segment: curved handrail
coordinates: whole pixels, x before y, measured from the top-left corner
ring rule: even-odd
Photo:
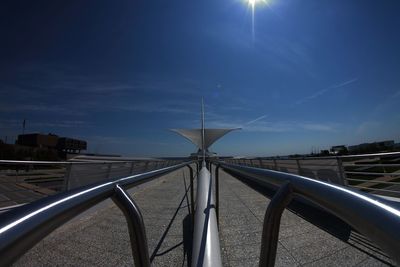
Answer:
[[[212,191],[213,185],[210,172],[206,167],[202,167],[198,175],[197,182],[196,207],[194,223],[193,240],[191,266],[199,266],[206,267],[213,266],[218,267],[222,266],[220,250],[219,236],[216,215],[214,197]]]
[[[346,222],[356,230],[374,242],[395,260],[400,263],[400,209],[389,201],[346,187],[333,184],[297,175],[270,170],[224,163],[225,162],[213,162],[232,175],[255,182],[261,186],[275,186],[280,187],[286,183],[289,182],[293,189],[293,194],[302,196]]]
[[[0,164],[9,165],[62,165],[92,165],[99,164],[120,163],[128,163],[145,161],[146,162],[168,162],[168,160],[161,160],[155,159],[150,161],[148,160],[133,160],[127,161],[107,160],[85,161],[34,161],[12,160],[0,160]]]
[[[293,160],[299,159],[300,160],[304,160],[323,159],[327,159],[348,158],[357,158],[383,156],[394,156],[399,155],[400,157],[400,152],[382,152],[378,153],[361,154],[347,155],[334,156],[308,157],[303,156],[295,157],[290,157],[282,156],[262,157],[257,156],[253,157],[244,157],[232,158],[230,159],[236,160],[245,159],[243,160],[250,159],[267,159],[274,160],[272,159],[280,160],[284,160],[288,159]]]
[[[128,189],[166,174],[196,162],[197,161],[190,161],[175,165],[155,170],[140,174],[105,182],[100,182],[55,195],[50,196],[12,210],[3,214],[0,219],[0,255],[1,261],[0,265],[9,265],[52,231],[72,218],[98,203],[113,196],[115,186],[118,185],[124,189]]]

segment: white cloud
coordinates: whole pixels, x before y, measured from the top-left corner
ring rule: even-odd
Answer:
[[[109,108],[120,110],[141,112],[148,113],[162,113],[185,114],[190,114],[200,116],[200,103],[175,99],[158,101],[160,99],[154,99],[154,101],[150,101],[146,103],[141,103],[129,105],[125,105],[109,106]]]
[[[337,131],[340,125],[336,123],[330,123],[326,122],[322,123],[318,123],[306,121],[302,122],[288,121],[282,121],[278,122],[270,121],[262,121],[263,118],[260,117],[258,121],[257,119],[251,124],[245,124],[238,122],[226,122],[231,120],[227,119],[220,121],[212,121],[208,123],[208,127],[225,128],[242,128],[243,131],[252,132],[266,132],[279,133],[288,132],[305,131],[328,132],[333,132]]]
[[[38,132],[40,132],[40,130],[35,130],[37,129],[50,128],[75,128],[79,127],[79,128],[92,126],[93,125],[89,122],[78,120],[70,120],[48,121],[40,121],[26,120],[26,126],[27,130]],[[0,123],[0,129],[16,130],[18,131],[22,130],[23,119],[20,120],[1,120]]]
[[[139,140],[136,138],[119,137],[113,136],[101,136],[97,135],[95,136],[84,136],[83,139],[88,140],[90,141],[92,145],[102,144],[115,145],[142,145],[144,144],[149,145],[168,146],[172,145],[170,143],[153,141],[145,140]]]
[[[58,105],[52,105],[41,103],[39,104],[16,104],[12,105],[6,104],[1,104],[0,109],[1,112],[39,112],[58,113],[70,115],[84,115],[85,113],[72,108],[70,108]]]
[[[376,121],[366,121],[364,122],[363,122],[357,127],[356,132],[357,134],[362,135],[370,133],[371,131],[375,131],[377,129],[381,126],[381,123]]]

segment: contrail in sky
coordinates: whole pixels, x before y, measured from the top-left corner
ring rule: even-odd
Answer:
[[[303,98],[297,101],[296,104],[301,104],[305,102],[318,97],[324,94],[333,89],[335,89],[343,87],[358,81],[358,78],[354,78],[349,80],[348,80],[339,84],[333,85],[324,89],[320,90],[313,94]]]
[[[339,88],[355,82],[359,79],[358,78],[354,78],[352,79],[339,84],[331,86],[330,88]]]
[[[244,124],[244,125],[248,125],[263,119],[267,117],[269,115],[266,114],[264,115],[259,117]]]

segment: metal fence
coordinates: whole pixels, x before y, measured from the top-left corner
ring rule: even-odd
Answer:
[[[191,188],[193,188],[193,170],[190,165],[195,162],[191,161],[131,176],[104,181],[70,190],[56,195],[48,197],[14,209],[5,213],[0,218],[0,266],[8,266],[38,242],[55,229],[66,222],[89,208],[106,199],[111,198],[123,212],[127,221],[130,236],[133,258],[137,266],[150,266],[146,235],[142,216],[138,207],[134,201],[128,194],[126,190],[130,188],[185,167],[189,167],[191,174]]]
[[[112,179],[124,177],[173,165],[182,162],[182,160],[146,160],[124,161],[101,161],[79,162],[19,161],[0,160],[0,210],[2,210],[37,200],[46,196],[52,195],[96,182]]]
[[[112,198],[125,215],[128,225],[132,246],[132,254],[136,263],[140,266],[150,266],[145,230],[139,208],[125,190],[184,167],[190,167],[191,213],[195,214],[192,265],[201,266],[221,266],[219,250],[218,230],[219,190],[218,173],[221,169],[268,197],[272,199],[265,214],[260,255],[260,266],[274,266],[281,214],[286,207],[299,212],[306,218],[313,212],[320,210],[329,218],[330,223],[338,226],[347,225],[370,240],[388,254],[391,258],[400,262],[400,210],[397,203],[343,186],[328,182],[288,173],[238,165],[220,161],[210,161],[200,171],[197,163],[197,172],[199,176],[197,180],[196,209],[193,200],[193,167],[190,165],[198,162],[190,161],[126,177],[106,180],[60,193],[11,210],[0,217],[0,265],[10,264],[26,251],[52,231],[83,211],[108,198]],[[216,164],[215,175],[215,203],[212,193],[213,183],[210,174],[212,164]],[[113,163],[104,171],[112,173]]]
[[[351,229],[371,241],[390,256],[394,260],[400,263],[400,210],[397,203],[373,196],[373,195],[343,186],[298,175],[252,167],[243,166],[236,164],[231,164],[221,161],[214,161],[216,182],[218,184],[218,173],[221,169],[271,199],[264,217],[262,240],[260,255],[260,266],[274,266],[277,247],[280,221],[283,210],[288,208],[315,224],[315,219],[310,218],[310,210],[314,213],[318,212],[323,217],[328,216],[328,224],[342,228],[348,228],[349,233],[344,241],[349,241]],[[218,194],[216,205],[218,210],[219,202]]]
[[[369,193],[390,197],[400,198],[400,152],[394,152],[392,153],[384,153],[330,157],[321,157],[281,158],[267,158],[263,157],[249,158],[233,158],[225,159],[225,162],[229,163],[255,167],[295,174],[319,180],[341,185],[350,186]]]

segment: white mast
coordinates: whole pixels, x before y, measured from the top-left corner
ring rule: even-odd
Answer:
[[[206,154],[209,147],[216,141],[226,134],[234,130],[237,130],[241,128],[228,128],[216,129],[214,128],[206,130],[205,125],[205,115],[204,104],[204,100],[202,97],[201,102],[201,115],[200,113],[201,126],[200,128],[190,129],[169,129],[175,132],[189,140],[194,144],[195,144],[198,149],[196,154],[195,154],[198,160],[202,159],[203,163],[205,163],[206,156],[210,156],[210,154]]]
[[[201,111],[202,116],[201,120],[202,134],[202,142],[203,158],[203,165],[205,165],[205,128],[204,111],[204,102],[202,97],[202,113]]]

